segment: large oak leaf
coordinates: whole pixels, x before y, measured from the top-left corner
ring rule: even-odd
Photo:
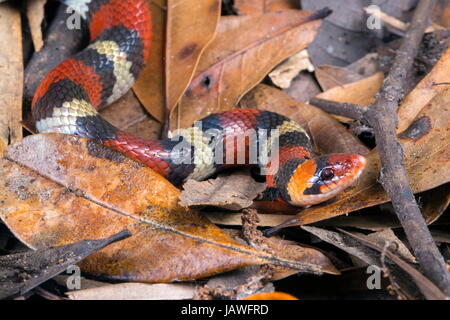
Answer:
[[[190,126],[195,121],[210,113],[223,111],[233,108],[242,96],[265,77],[273,67],[288,57],[303,49],[311,43],[322,21],[317,19],[326,15],[328,11],[310,11],[288,10],[263,15],[238,17],[232,16],[222,17],[216,37],[202,55],[194,77],[171,117],[171,129],[186,127]]]
[[[132,232],[133,236],[121,242],[110,246],[94,254],[81,263],[82,269],[91,274],[119,280],[153,282],[165,282],[179,280],[190,280],[211,275],[244,266],[270,263],[296,269],[300,271],[318,273],[324,272],[337,273],[331,265],[323,267],[308,261],[293,261],[260,251],[234,240],[196,212],[184,209],[178,204],[179,190],[149,168],[143,166],[114,151],[88,140],[59,134],[43,134],[30,136],[9,148],[4,159],[0,160],[0,217],[15,235],[28,246],[35,249],[71,243],[79,240],[104,238],[126,228]]]
[[[191,81],[199,59],[204,49],[213,39],[219,19],[221,10],[221,0],[160,0],[153,1],[150,5],[153,17],[153,36],[150,56],[147,65],[135,85],[134,90],[141,102],[150,113],[162,123],[165,119],[165,114],[171,111]]]

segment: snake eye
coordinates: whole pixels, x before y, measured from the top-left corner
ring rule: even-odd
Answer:
[[[331,168],[326,168],[322,170],[320,174],[320,179],[323,180],[331,180],[333,178],[335,174],[333,169]]]

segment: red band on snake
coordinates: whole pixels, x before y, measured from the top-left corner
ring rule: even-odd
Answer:
[[[266,177],[268,187],[264,194],[264,199],[273,201],[281,200],[297,206],[309,206],[330,199],[350,185],[359,177],[365,165],[365,158],[355,154],[336,154],[316,156],[313,152],[309,136],[299,124],[279,114],[255,109],[238,109],[210,115],[202,119],[192,127],[180,132],[171,138],[159,141],[149,141],[128,134],[117,129],[98,114],[97,109],[115,101],[129,90],[141,72],[149,56],[151,37],[151,14],[145,0],[62,0],[65,4],[70,6],[80,14],[87,26],[90,34],[90,45],[71,58],[64,61],[49,73],[41,83],[33,100],[32,111],[38,133],[55,132],[74,135],[98,141],[123,153],[155,170],[176,185],[180,185],[187,179],[204,179],[227,167],[241,165],[255,165],[261,168]]]

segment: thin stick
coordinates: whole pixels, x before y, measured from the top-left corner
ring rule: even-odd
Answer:
[[[373,128],[379,151],[382,167],[380,175],[380,182],[390,197],[397,216],[404,229],[410,244],[421,266],[423,273],[439,287],[446,295],[450,297],[450,276],[445,264],[444,260],[435,243],[424,220],[409,184],[403,161],[403,149],[397,139],[396,131],[398,122],[397,113],[398,103],[402,100],[406,84],[406,75],[412,67],[425,31],[429,24],[429,20],[437,0],[420,0],[409,28],[403,40],[402,46],[398,49],[394,63],[377,97],[377,101],[369,107],[339,103],[321,99],[312,99],[311,103],[331,113],[365,121]]]
[[[397,114],[398,103],[403,97],[407,73],[412,67],[414,59],[417,53],[426,28],[429,24],[429,19],[437,0],[421,0],[416,10],[410,26],[398,51],[392,68],[384,82],[377,99],[374,105],[367,109],[364,117],[374,129],[375,136],[379,150],[382,167],[380,175],[380,182],[390,197],[395,211],[404,229],[411,246],[425,275],[435,283],[446,295],[450,296],[450,277],[443,258],[438,249],[426,225],[409,184],[405,168],[403,164],[403,150],[397,139],[396,129],[398,121]]]
[[[318,107],[322,109],[327,112],[347,117],[353,119],[362,121],[368,108],[365,106],[357,105],[349,103],[341,103],[323,99],[317,98],[311,98],[309,103]]]

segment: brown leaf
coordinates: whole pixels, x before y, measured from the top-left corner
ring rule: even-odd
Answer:
[[[313,267],[317,268],[317,271],[325,272],[329,274],[339,275],[340,271],[333,265],[328,257],[318,249],[302,245],[296,242],[285,240],[276,236],[268,238],[262,236],[262,232],[258,230],[255,230],[255,234],[252,234],[253,238],[259,237],[258,241],[253,240],[253,245],[263,248],[267,252],[275,252],[285,259],[302,262],[310,265]],[[273,280],[279,280],[291,275],[299,273],[299,271],[291,268],[279,266],[273,266],[273,275],[272,273]],[[235,239],[241,239],[241,231],[233,229],[224,229],[224,231]]]
[[[320,87],[312,73],[306,72],[301,72],[291,83],[290,87],[284,90],[287,94],[296,100],[300,102],[306,103],[312,98],[322,92]]]
[[[204,215],[212,222],[219,225],[230,226],[241,226],[242,222],[242,213],[216,212],[205,212]],[[260,214],[259,219],[258,226],[263,227],[272,227],[276,226],[290,218],[292,218],[292,215],[272,214]]]
[[[94,239],[108,236],[127,227],[132,233],[132,237],[96,253],[81,263],[82,269],[90,274],[128,281],[165,282],[177,280],[190,280],[234,269],[242,266],[272,263],[308,272],[319,272],[317,266],[279,258],[252,248],[235,241],[195,212],[186,210],[178,205],[179,190],[158,174],[116,152],[84,139],[57,134],[32,135],[8,149],[6,158],[0,161],[0,171],[3,178],[0,187],[0,216],[4,222],[20,240],[33,249],[64,244],[85,239]]]
[[[386,242],[396,242],[396,254],[400,257],[406,261],[410,263],[417,263],[416,259],[405,245],[395,234],[392,229],[388,228],[382,230],[365,235],[366,239],[381,247],[385,246]]]
[[[134,92],[144,107],[154,118],[163,124],[165,113],[165,65],[164,60],[165,56],[166,26],[167,0],[148,1],[152,15],[152,38],[149,58],[146,66],[137,80],[133,87]]]
[[[235,0],[233,6],[236,12],[240,15],[257,15],[264,14],[269,12],[273,12],[292,9],[300,9],[300,1],[294,0]]]
[[[258,183],[249,174],[233,174],[231,175],[221,175],[217,178],[203,181],[188,180],[183,186],[183,190],[180,196],[180,205],[187,207],[199,207],[210,206],[228,210],[237,211],[248,207],[252,205],[253,201],[267,186],[263,183]]]
[[[322,269],[327,271],[329,274],[340,275],[340,271],[334,266],[326,255],[319,250],[311,247],[301,245],[293,241],[289,241],[275,237],[264,238],[270,249],[280,253],[281,256],[287,259],[291,259],[297,261],[304,261],[318,266]],[[272,269],[272,280],[280,280],[298,273],[298,271],[282,267],[274,266]]]
[[[324,12],[292,10],[255,16],[234,17],[228,16],[221,19],[218,32],[214,40],[205,51],[199,63],[195,76],[171,118],[171,129],[190,126],[195,121],[210,113],[223,111],[233,108],[239,99],[249,90],[265,77],[273,67],[288,57],[306,47],[313,39],[321,23],[320,19],[312,22],[326,13]]]
[[[29,22],[32,39],[35,51],[37,52],[40,51],[43,46],[42,24],[44,17],[44,7],[46,3],[46,0],[27,0],[27,17]]]
[[[221,0],[198,1],[194,0],[159,0],[150,4],[153,17],[153,35],[151,52],[147,66],[134,86],[134,90],[145,108],[160,122],[164,122],[166,110],[171,111],[188,86],[193,76],[199,59],[203,51],[213,39],[219,19],[221,8]]]
[[[446,184],[437,188],[430,190],[426,192],[419,198],[421,203],[423,203],[422,210],[422,214],[427,224],[431,224],[438,220],[448,207],[450,203],[450,184]]]
[[[417,116],[419,112],[421,112],[422,108],[438,94],[443,92],[449,87],[450,77],[447,71],[450,70],[450,47],[440,58],[433,68],[405,98],[398,108],[398,116],[399,120],[397,132],[401,132],[407,129]]]
[[[106,285],[99,287],[82,290],[70,291],[67,294],[71,300],[172,300],[193,299],[195,295],[196,289],[194,284],[183,284],[179,283],[173,284],[155,284],[133,283],[119,283],[121,284]]]
[[[339,102],[349,103],[361,105],[368,105],[375,102],[375,96],[381,88],[382,83],[384,79],[384,76],[382,72],[378,72],[373,75],[355,82],[335,87],[316,96],[319,98]],[[345,117],[335,116],[338,119],[346,123],[349,119]]]
[[[147,114],[131,89],[130,91],[117,101],[100,111],[101,116],[119,129],[125,131],[130,134],[146,139],[155,140],[159,139],[161,128],[161,124]]]
[[[342,86],[349,83],[355,82],[363,78],[361,75],[346,68],[339,67],[330,65],[320,65],[315,70],[315,74],[318,81],[320,85],[324,91],[331,89],[335,87]]]
[[[433,68],[405,98],[398,108],[398,113],[399,123],[397,132],[402,132],[410,125],[417,115],[428,102],[435,96],[448,88],[448,83],[450,79],[446,70],[450,70],[450,50],[448,48]],[[341,87],[336,87],[316,96],[319,98],[340,102],[350,103],[362,105],[369,105],[375,101],[375,95],[379,90],[384,79],[383,74],[380,72],[369,77],[356,82],[345,85]],[[338,117],[337,118],[346,120],[348,118]]]
[[[433,22],[446,28],[450,28],[450,1],[448,0],[440,0],[442,1],[438,1],[435,7],[433,14]]]
[[[199,289],[196,298],[202,300],[219,299],[238,300],[246,297],[258,292],[272,292],[274,288],[272,283],[267,281],[271,277],[270,267],[266,265],[260,266],[251,266],[245,267],[212,277],[208,281],[204,287]]]
[[[23,73],[22,37],[20,11],[12,5],[8,3],[2,3],[0,6],[0,30],[5,31],[0,33],[0,135],[0,155],[3,153],[7,145],[18,141],[22,138],[22,128],[20,122],[22,118]]]
[[[408,175],[409,181],[414,193],[425,191],[436,187],[449,181],[450,165],[450,137],[448,130],[450,118],[450,111],[448,107],[450,100],[450,90],[446,90],[432,99],[423,109],[411,127],[400,136],[405,158],[405,165]],[[380,168],[378,152],[375,148],[368,156],[368,160],[366,168],[356,184],[343,192],[330,203],[326,203],[306,209],[299,213],[299,223],[303,225],[316,222],[389,201],[388,197],[377,180]]]
[[[292,56],[288,59],[278,66],[268,75],[273,83],[278,87],[285,89],[289,88],[293,80],[300,72],[304,70],[313,71],[314,67],[309,60],[308,51],[305,49]]]
[[[349,65],[345,67],[346,69],[350,70],[359,74],[363,77],[368,77],[374,74],[379,71],[380,71],[379,62],[379,57],[377,53],[369,53],[360,59]]]
[[[257,108],[277,112],[296,121],[308,129],[317,148],[316,149],[322,153],[354,153],[364,155],[368,153],[368,149],[355,136],[336,120],[323,111],[311,105],[301,103],[293,99],[284,92],[275,88],[262,84],[260,84],[247,94],[240,103],[240,106],[244,108]]]
[[[322,93],[317,96],[318,98],[330,100],[338,102],[343,102],[356,104],[363,105],[369,105],[375,101],[375,95],[379,90],[384,79],[383,72],[379,72],[371,76],[352,83],[337,87],[333,88]]]
[[[201,1],[195,0],[168,0],[168,23],[166,53],[166,86],[167,106],[169,111],[171,112],[187,88],[193,76],[201,55],[205,49],[214,38],[219,21],[221,10],[221,0],[206,0]]]

